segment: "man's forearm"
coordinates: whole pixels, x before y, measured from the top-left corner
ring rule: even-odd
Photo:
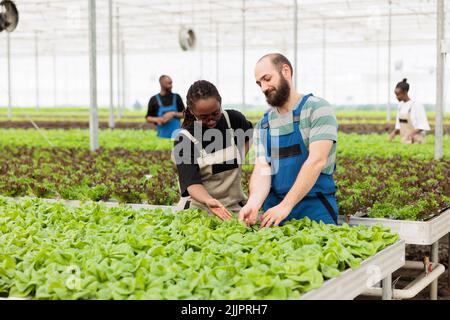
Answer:
[[[159,121],[160,121],[161,118],[157,117],[153,117],[149,116],[147,117],[146,118],[147,122],[150,123],[155,123],[155,124]]]
[[[306,160],[301,169],[294,184],[286,196],[283,202],[290,207],[294,207],[308,194],[315,184],[319,176],[325,165],[324,161],[315,160],[311,160]]]
[[[185,118],[184,117],[184,113],[182,112],[175,112],[174,117],[178,118],[179,119]]]
[[[250,179],[249,188],[250,193],[248,203],[251,203],[259,207],[261,207],[269,194],[271,186],[271,170],[270,165],[266,164],[256,164],[253,172]]]

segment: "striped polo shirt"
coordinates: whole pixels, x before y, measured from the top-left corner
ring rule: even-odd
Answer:
[[[336,154],[338,125],[335,113],[330,104],[325,100],[321,98],[312,96],[307,100],[302,109],[300,116],[299,128],[305,145],[308,150],[310,144],[316,141],[327,140],[331,140],[335,142],[329,154],[327,164],[321,173],[332,174],[334,171],[336,160]],[[264,145],[260,138],[261,120],[257,124],[254,131],[253,144],[255,155],[257,157],[266,157]],[[275,108],[269,111],[269,118],[271,122],[275,121],[280,124],[286,123],[286,126],[291,125],[293,117],[292,111],[282,115],[281,116]],[[282,133],[283,130],[283,124],[279,128]]]

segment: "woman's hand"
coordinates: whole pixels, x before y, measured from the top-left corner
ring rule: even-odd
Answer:
[[[396,129],[395,129],[389,134],[388,139],[389,141],[393,141],[395,139],[396,135],[400,134],[400,130]]]
[[[391,132],[391,133],[388,138],[389,141],[393,141],[396,135],[396,133],[395,132]]]
[[[211,198],[205,202],[205,204],[209,209],[209,210],[222,220],[229,220],[232,218],[232,214],[217,200],[213,198]]]

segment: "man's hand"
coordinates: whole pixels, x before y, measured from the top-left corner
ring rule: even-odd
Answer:
[[[223,220],[229,220],[232,218],[232,214],[217,200],[212,198],[208,200],[205,203],[211,212],[215,214],[218,217]]]
[[[174,118],[175,114],[175,112],[168,112],[163,115],[163,124],[164,124],[170,121]]]
[[[282,203],[280,203],[280,204],[276,206],[271,208],[264,213],[261,218],[261,228],[265,227],[278,226],[282,220],[284,220],[291,212],[293,208]]]
[[[160,126],[161,125],[165,124],[164,119],[161,117],[159,117],[155,119],[155,124]]]
[[[250,204],[247,203],[244,207],[240,210],[238,218],[240,221],[244,221],[247,225],[253,225],[256,223],[260,207]]]

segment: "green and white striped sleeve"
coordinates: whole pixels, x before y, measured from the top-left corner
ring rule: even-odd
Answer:
[[[335,113],[333,109],[327,101],[323,99],[314,97],[311,102],[309,116],[309,127],[307,139],[308,145],[316,141],[331,140],[335,142],[329,154],[325,167],[322,171],[322,173],[331,174],[335,171],[336,157],[336,152],[338,137],[338,125]]]
[[[310,123],[309,142],[310,144],[316,141],[327,140],[331,140],[337,143],[338,135],[338,125],[335,113],[333,109],[328,102],[322,99],[318,99],[312,104],[312,108],[310,118]]]

